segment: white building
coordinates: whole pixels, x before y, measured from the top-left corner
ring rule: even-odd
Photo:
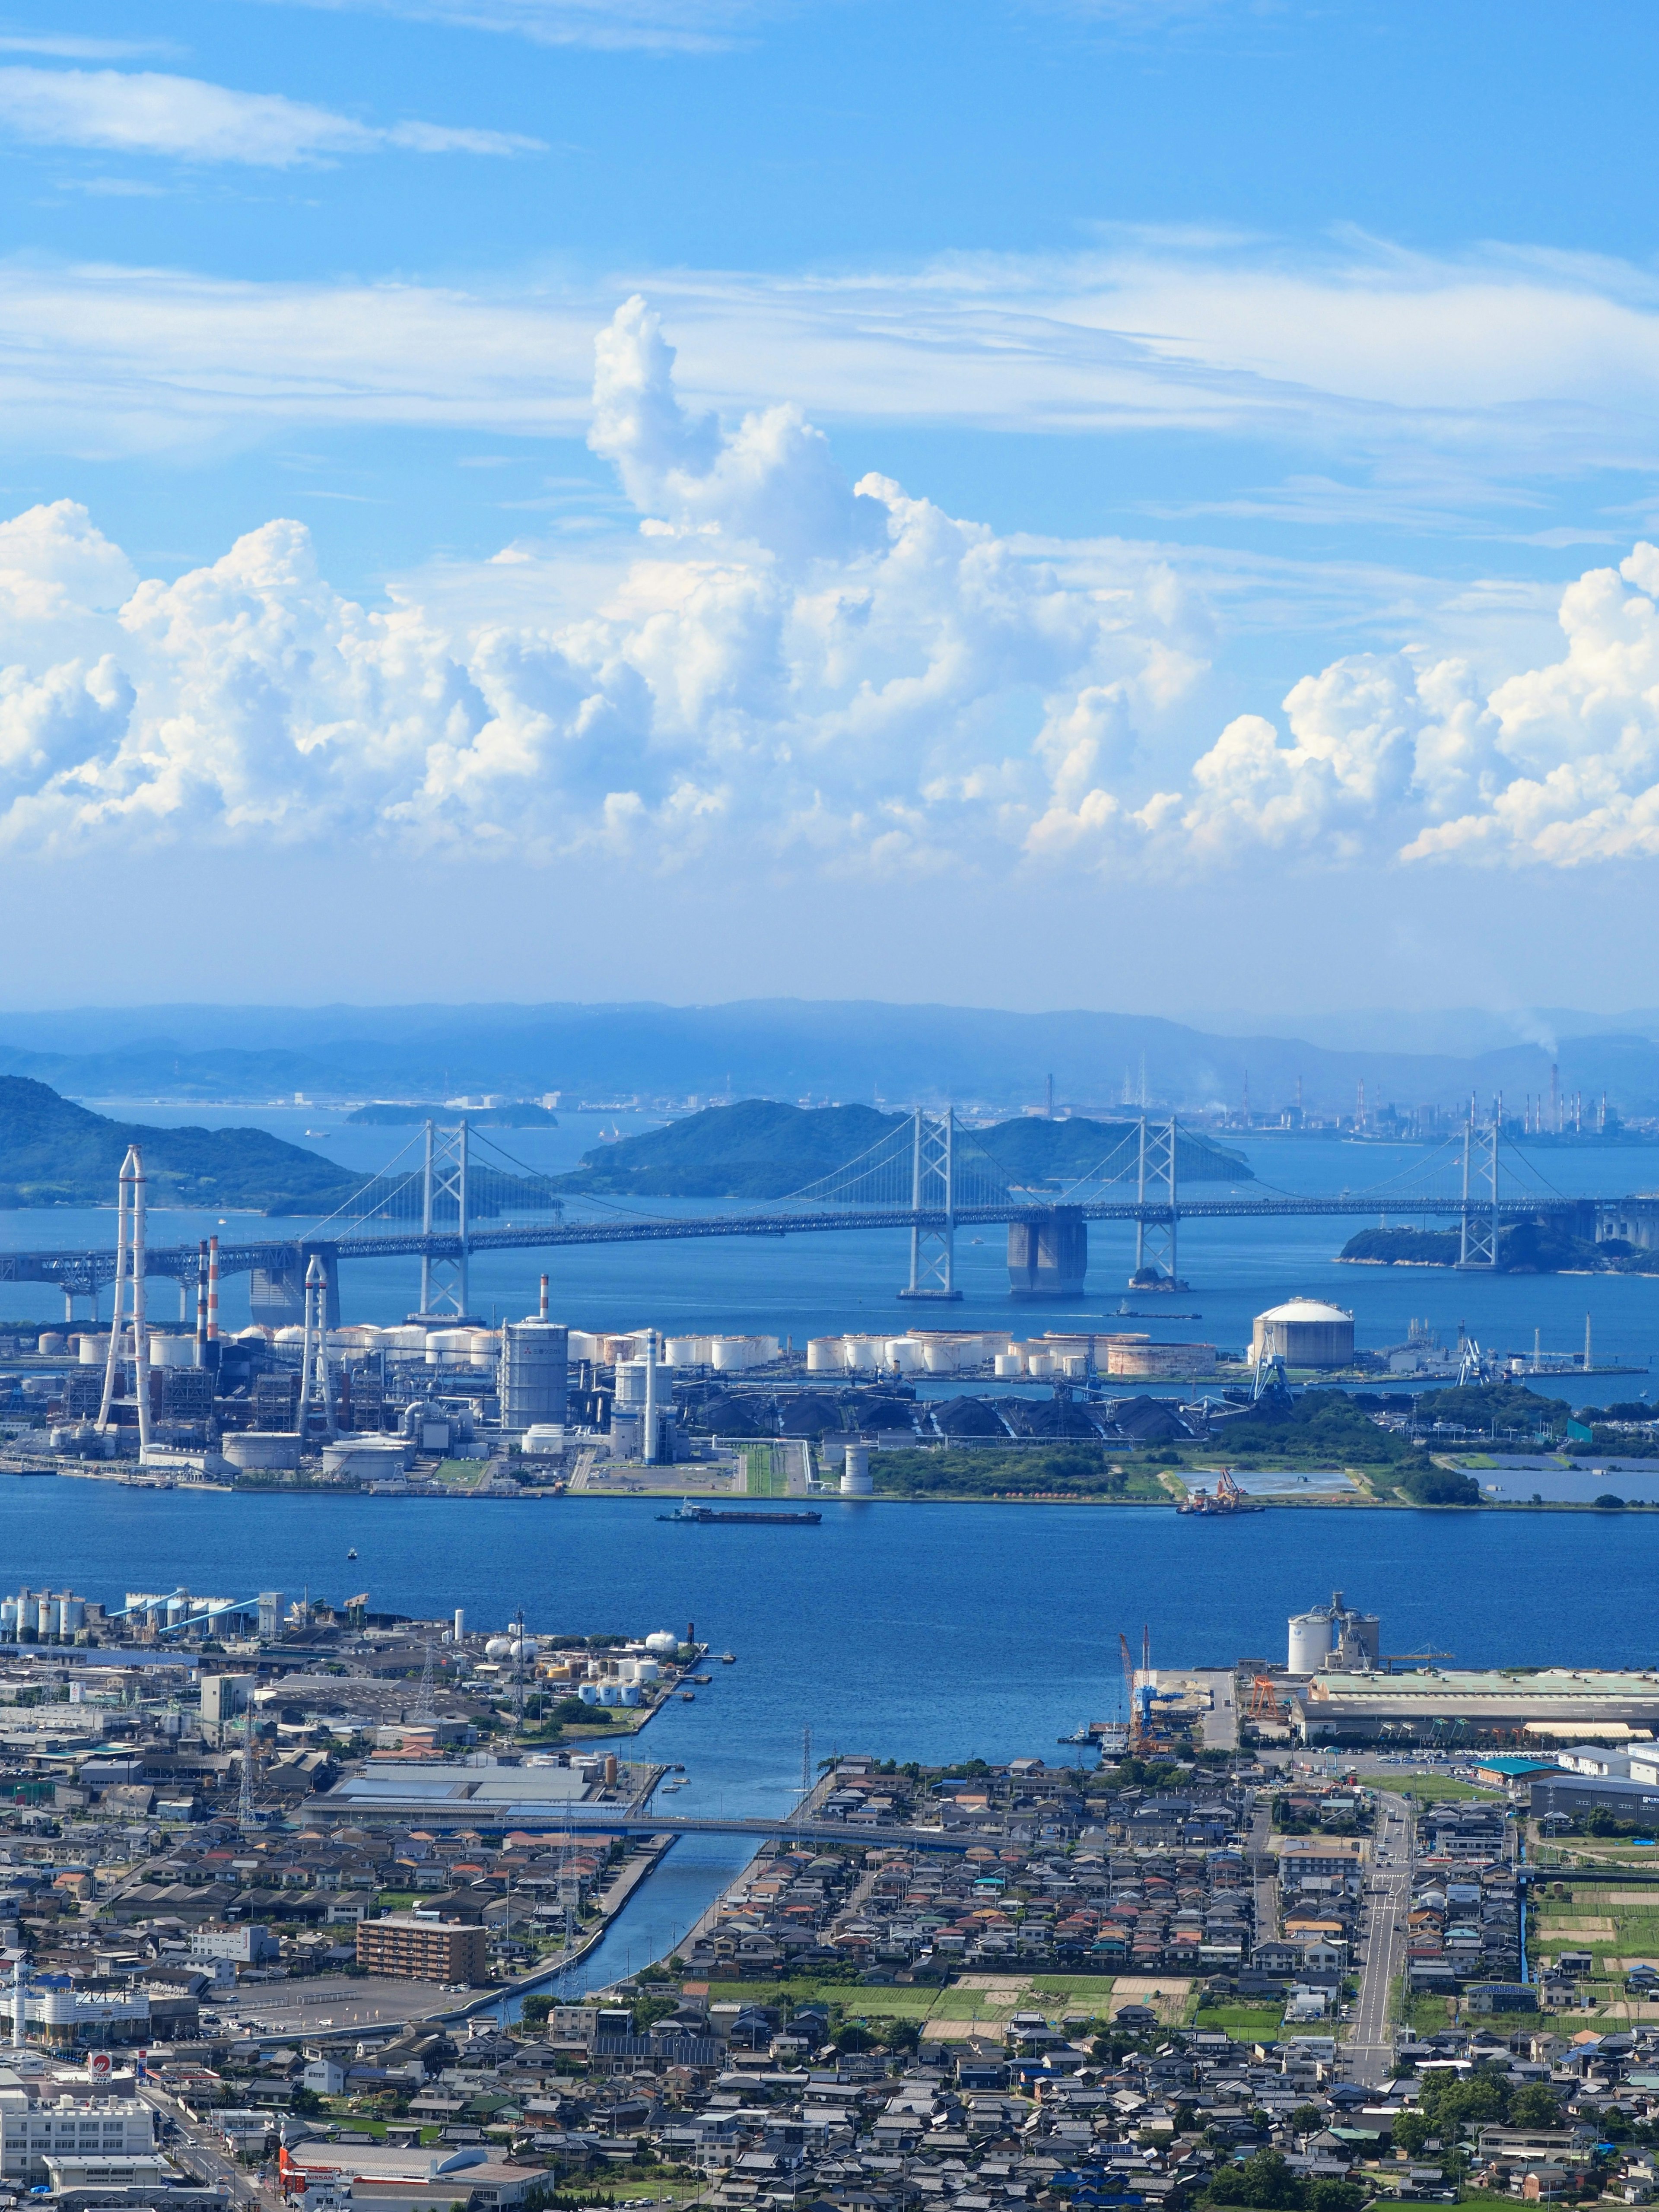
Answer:
[[[190,1954],[193,1961],[227,1960],[242,1964],[257,1964],[280,1957],[280,1941],[271,1936],[269,1927],[262,1923],[207,1924],[190,1931]]]
[[[155,2154],[154,2116],[150,2106],[137,2098],[60,2096],[36,2102],[23,2082],[8,2069],[0,2069],[0,2173],[7,2185],[22,2189],[49,2180],[46,2159],[130,2159],[149,2157]]]

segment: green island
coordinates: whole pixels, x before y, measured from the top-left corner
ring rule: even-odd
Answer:
[[[1576,1272],[1647,1274],[1659,1273],[1659,1250],[1644,1249],[1617,1238],[1596,1243],[1574,1236],[1554,1225],[1522,1220],[1500,1228],[1498,1241],[1498,1271],[1518,1273]],[[1362,1230],[1346,1242],[1337,1258],[1348,1264],[1452,1267],[1458,1264],[1461,1237],[1457,1230],[1425,1231],[1404,1226]]]
[[[362,1182],[361,1176],[260,1129],[168,1127],[119,1122],[98,1115],[29,1078],[0,1077],[0,1209],[113,1203],[121,1165],[131,1144],[142,1146],[149,1206],[226,1208],[270,1214],[325,1215],[343,1202]]]
[[[908,1124],[909,1117],[856,1104],[806,1109],[773,1101],[753,1099],[694,1114],[662,1127],[592,1149],[555,1188],[570,1194],[774,1200],[789,1196],[835,1173]],[[1011,1181],[1028,1188],[1060,1187],[1085,1177],[1131,1139],[1135,1126],[1076,1117],[1062,1121],[1023,1117],[961,1135],[958,1157],[965,1160],[976,1148]],[[1177,1138],[1177,1169],[1182,1180],[1252,1180],[1249,1164],[1231,1152],[1182,1130]]]

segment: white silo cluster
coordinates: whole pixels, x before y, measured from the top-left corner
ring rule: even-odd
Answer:
[[[1377,1616],[1347,1608],[1341,1590],[1335,1590],[1329,1603],[1289,1619],[1287,1671],[1293,1675],[1310,1675],[1322,1671],[1370,1671],[1380,1661],[1380,1622]]]
[[[15,1595],[0,1598],[0,1638],[19,1642],[70,1639],[86,1626],[86,1601],[70,1591],[31,1590],[26,1587]]]
[[[1008,1338],[961,1332],[914,1332],[897,1336],[852,1333],[812,1339],[808,1342],[806,1364],[808,1375],[903,1376],[951,1375],[982,1364],[1008,1349]]]

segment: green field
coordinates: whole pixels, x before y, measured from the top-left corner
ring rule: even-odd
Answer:
[[[1283,2014],[1280,2007],[1223,2006],[1197,2010],[1191,2024],[1200,2030],[1223,2033],[1237,2042],[1278,2041],[1283,2032]]]
[[[1362,1776],[1362,1779],[1402,1795],[1408,1795],[1419,1802],[1453,1800],[1480,1800],[1490,1802],[1502,1798],[1503,1793],[1448,1777],[1411,1775],[1386,1780],[1382,1777]]]

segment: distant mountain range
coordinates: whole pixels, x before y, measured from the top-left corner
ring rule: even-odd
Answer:
[[[732,1097],[900,1105],[919,1099],[1017,1110],[1044,1103],[1051,1075],[1057,1104],[1104,1115],[1141,1095],[1184,1110],[1240,1104],[1246,1085],[1256,1111],[1303,1103],[1310,1112],[1352,1111],[1361,1081],[1372,1111],[1387,1103],[1461,1111],[1473,1091],[1483,1102],[1500,1090],[1512,1112],[1526,1093],[1547,1094],[1553,1057],[1562,1092],[1609,1102],[1625,1117],[1659,1115],[1659,1015],[1642,1012],[1605,1021],[1556,1009],[1512,1018],[1479,1013],[1352,1017],[1369,1042],[1218,1034],[1152,1016],[760,1000],[692,1008],[642,1004],[295,1008],[157,1007],[0,1017],[0,1073],[33,1078],[80,1097],[270,1101],[294,1096],[332,1101],[424,1099],[485,1091],[520,1098],[561,1090],[567,1103]],[[1434,1048],[1407,1051],[1399,1040],[1421,1033]],[[1501,1020],[1513,1042],[1493,1041]]]

